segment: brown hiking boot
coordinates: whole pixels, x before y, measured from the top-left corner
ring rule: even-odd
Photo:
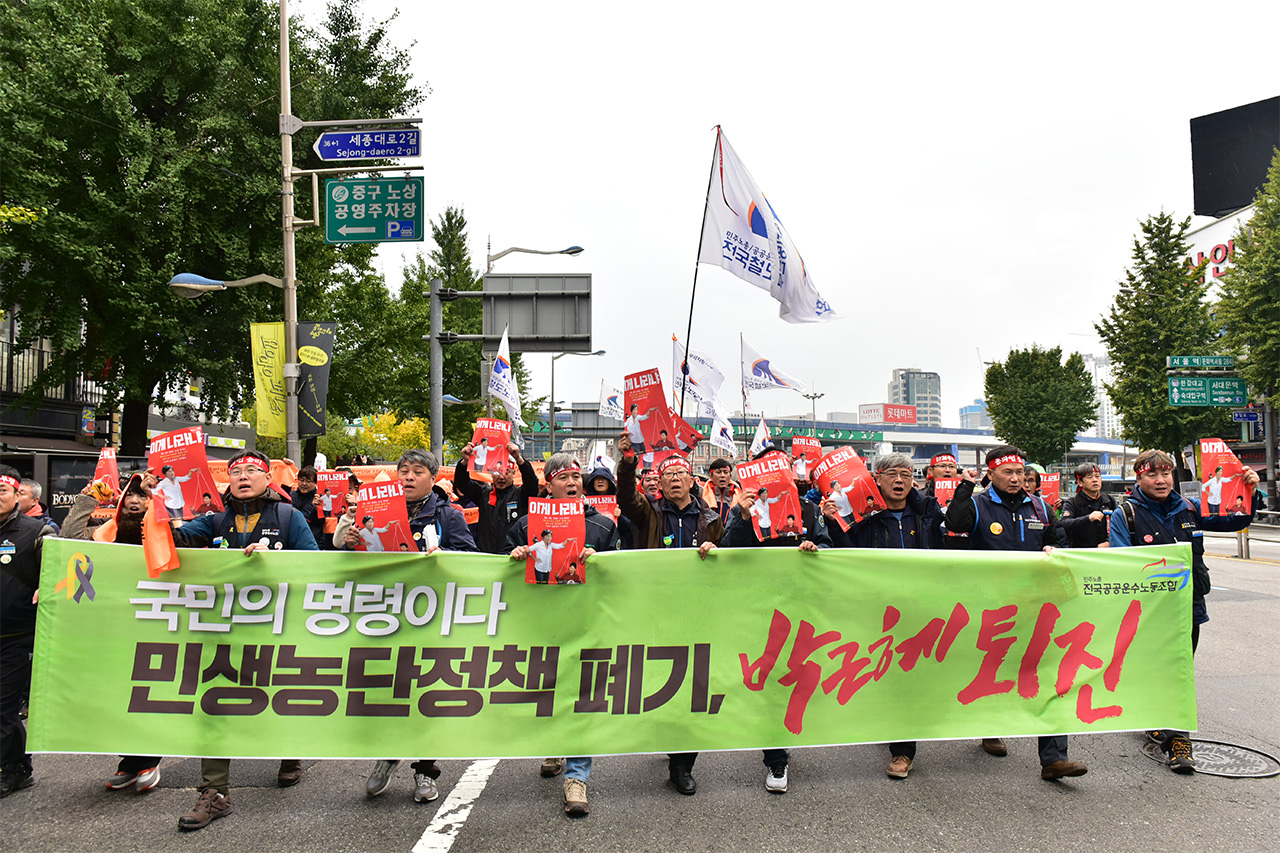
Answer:
[[[563,770],[564,762],[563,758],[543,758],[540,769],[540,775],[546,778],[550,778],[560,774]]]
[[[202,791],[197,802],[191,811],[179,818],[178,825],[179,829],[185,831],[199,830],[212,821],[230,813],[231,805],[228,798],[215,789],[210,788]]]
[[[1050,780],[1055,780],[1066,777],[1076,777],[1085,775],[1088,767],[1082,762],[1074,762],[1065,759],[1061,759],[1042,766],[1041,779]]]
[[[279,787],[283,788],[293,786],[299,783],[303,770],[301,760],[281,760],[278,771],[277,781]]]
[[[568,817],[582,817],[589,814],[585,782],[578,779],[566,778],[564,782],[564,790],[565,812]]]
[[[997,757],[1003,757],[1007,756],[1007,748],[1002,738],[985,738],[981,740],[981,748],[988,754]]]

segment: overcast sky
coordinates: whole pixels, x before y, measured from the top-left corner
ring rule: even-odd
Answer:
[[[691,346],[710,355],[727,375],[725,403],[737,409],[738,332],[782,369],[822,392],[818,415],[882,401],[893,368],[914,367],[941,373],[944,426],[959,426],[958,408],[982,396],[983,364],[1035,343],[1088,353],[1104,352],[1092,328],[1122,276],[1141,220],[1164,209],[1180,218],[1192,213],[1190,118],[1277,96],[1274,37],[1280,30],[1280,2],[916,3],[443,3],[365,1],[366,15],[383,19],[400,5],[392,36],[411,51],[415,81],[433,90],[422,106],[427,212],[434,218],[449,204],[465,209],[474,265],[483,269],[486,247],[586,248],[577,258],[511,254],[496,263],[494,273],[592,273],[595,345],[606,357],[561,359],[556,365],[557,398],[595,400],[601,381],[654,366],[670,372],[672,332],[683,338],[717,123],[784,221],[817,287],[843,318],[827,324],[788,325],[769,296],[717,267],[700,266]],[[790,391],[753,394],[752,407],[774,416],[809,411],[809,402]],[[394,289],[401,279],[403,245],[387,245],[378,261]],[[535,396],[548,393],[550,354],[531,354]],[[323,10],[321,0],[293,0],[291,10],[314,21]]]

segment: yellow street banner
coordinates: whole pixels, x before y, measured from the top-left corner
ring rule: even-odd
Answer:
[[[257,412],[257,431],[259,435],[281,437],[286,436],[286,391],[283,372],[286,351],[284,324],[280,322],[251,324],[251,343]]]

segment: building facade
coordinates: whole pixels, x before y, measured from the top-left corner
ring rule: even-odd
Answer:
[[[917,411],[917,425],[924,427],[941,427],[942,421],[940,378],[939,373],[923,371],[917,368],[895,369],[887,389],[887,403],[915,406]]]
[[[981,399],[975,399],[973,404],[961,407],[959,411],[960,419],[960,428],[964,430],[991,429],[991,422],[985,401]]]

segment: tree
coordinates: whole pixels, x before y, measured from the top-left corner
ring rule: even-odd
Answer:
[[[1022,449],[1032,461],[1044,465],[1061,460],[1074,443],[1075,436],[1095,421],[1096,401],[1092,384],[1080,353],[1072,353],[1064,363],[1060,346],[1045,350],[1034,344],[1030,350],[1011,350],[1006,362],[991,364],[985,375],[985,398],[995,433],[1001,439]]]
[[[251,381],[247,323],[282,316],[281,294],[270,286],[247,287],[191,301],[172,295],[165,283],[178,271],[234,278],[280,270],[278,8],[265,0],[34,0],[0,5],[0,163],[0,196],[7,203],[49,213],[0,241],[0,304],[17,306],[20,325],[17,347],[45,337],[56,349],[51,365],[25,397],[34,406],[46,390],[78,372],[104,382],[110,404],[123,403],[122,452],[143,453],[148,406],[162,402],[163,389],[199,376],[206,416],[222,416],[242,407]],[[386,23],[366,27],[358,17],[358,0],[330,4],[324,33],[292,25],[292,66],[306,71],[294,77],[293,113],[310,119],[402,116],[422,99],[423,91],[407,86],[407,54],[388,45]],[[300,314],[311,314],[339,268],[368,269],[372,246],[329,247],[315,229],[298,233],[297,247]],[[295,139],[299,166],[318,166],[304,132]]]
[[[1115,380],[1105,387],[1123,421],[1125,438],[1141,448],[1166,450],[1184,467],[1181,450],[1197,438],[1217,435],[1229,427],[1228,417],[1221,409],[1169,406],[1165,358],[1174,355],[1216,355],[1215,332],[1205,297],[1207,286],[1197,280],[1203,276],[1204,265],[1187,265],[1190,248],[1186,235],[1191,218],[1176,222],[1164,211],[1141,223],[1142,238],[1134,237],[1132,263],[1109,311],[1094,327],[1108,348]]]
[[[1252,218],[1240,226],[1235,237],[1234,261],[1222,280],[1221,297],[1216,306],[1216,318],[1222,333],[1222,343],[1226,351],[1237,356],[1239,372],[1254,393],[1268,398],[1273,407],[1280,406],[1280,150],[1276,150],[1266,181],[1255,200]]]

